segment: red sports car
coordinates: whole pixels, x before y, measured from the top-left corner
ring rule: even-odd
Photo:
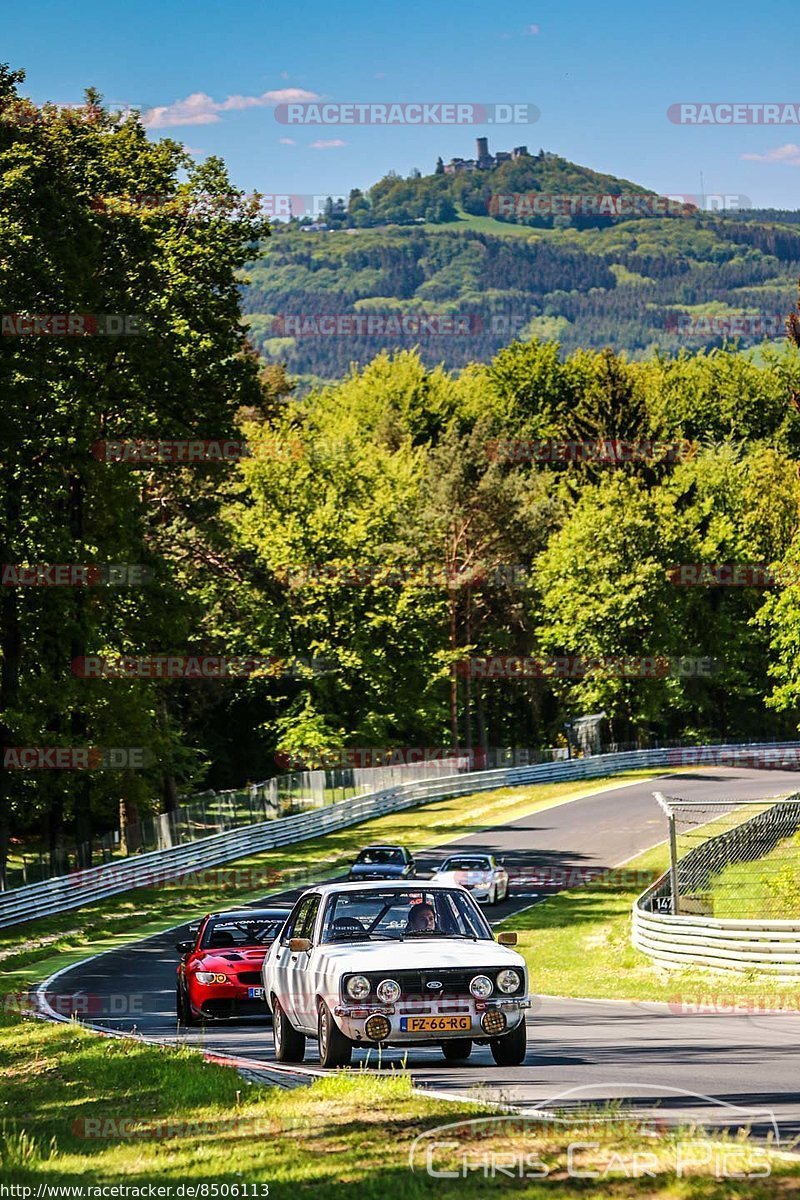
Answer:
[[[176,1003],[178,1022],[191,1026],[201,1021],[253,1015],[266,1016],[261,969],[264,956],[290,914],[291,908],[267,908],[208,914],[199,926],[189,927],[197,935],[193,939],[178,942],[176,946],[182,957],[177,970]]]

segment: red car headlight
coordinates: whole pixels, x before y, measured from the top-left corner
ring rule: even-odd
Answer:
[[[207,985],[214,984],[225,984],[231,982],[230,978],[226,975],[222,973],[202,971],[197,971],[195,977],[198,983]]]

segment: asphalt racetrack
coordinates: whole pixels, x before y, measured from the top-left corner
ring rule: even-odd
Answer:
[[[405,1066],[418,1085],[465,1098],[474,1090],[530,1111],[570,1112],[578,1103],[623,1098],[642,1112],[655,1108],[678,1121],[693,1116],[731,1128],[747,1122],[766,1133],[777,1123],[782,1145],[800,1133],[800,1014],[681,1013],[664,1003],[537,998],[528,1017],[528,1054],[523,1066],[497,1068],[487,1047],[476,1046],[466,1065],[447,1065],[438,1048],[384,1051],[382,1070]],[[666,838],[665,820],[652,795],[654,789],[699,799],[715,797],[762,798],[796,791],[800,782],[797,773],[720,767],[629,784],[527,816],[507,826],[483,831],[447,845],[447,853],[460,846],[502,854],[510,870],[523,868],[540,873],[614,867]],[[92,999],[88,1019],[97,1026],[190,1045],[252,1061],[254,1070],[275,1060],[269,1019],[212,1024],[203,1028],[177,1029],[175,1011],[176,940],[186,935],[183,927],[72,967],[57,977],[45,993],[56,1011],[65,1011],[59,997],[85,994]],[[486,911],[493,924],[541,899],[556,887],[522,886],[506,902]],[[418,856],[419,867],[427,871],[445,856],[445,848]],[[719,992],[735,992],[736,977],[719,975]],[[308,1041],[307,1067],[317,1068],[316,1042]],[[367,1061],[366,1051],[354,1052],[353,1068]],[[298,890],[270,899],[293,902]],[[531,993],[536,993],[535,962],[531,971]],[[789,991],[792,985],[775,985],[776,990]],[[373,1050],[368,1066],[377,1066]]]

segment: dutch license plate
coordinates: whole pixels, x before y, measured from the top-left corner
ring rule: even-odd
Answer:
[[[248,999],[264,999],[264,987],[250,986],[248,989]]]
[[[401,1031],[410,1032],[453,1032],[460,1031],[467,1032],[471,1030],[471,1018],[467,1015],[440,1015],[436,1016],[402,1017],[400,1021]]]

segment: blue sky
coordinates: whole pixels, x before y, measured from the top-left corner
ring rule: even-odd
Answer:
[[[665,114],[670,104],[690,101],[798,103],[796,8],[781,0],[768,6],[680,0],[667,4],[544,3],[539,0],[405,0],[305,0],[298,4],[197,0],[193,4],[143,0],[134,6],[85,0],[73,5],[42,0],[37,5],[13,5],[4,21],[2,58],[27,71],[26,90],[35,101],[76,102],[85,86],[96,85],[109,100],[160,110],[151,134],[177,137],[199,154],[220,153],[239,187],[271,193],[336,194],[371,184],[390,169],[432,171],[437,157],[472,156],[475,137],[486,133],[494,150],[521,144],[550,150],[582,164],[633,180],[665,194],[699,193],[702,171],[706,192],[746,195],[755,205],[800,208],[800,125],[685,126],[671,123]],[[333,101],[530,103],[542,112],[537,124],[509,126],[390,126],[287,127],[276,120],[275,103],[283,96],[308,94]]]

